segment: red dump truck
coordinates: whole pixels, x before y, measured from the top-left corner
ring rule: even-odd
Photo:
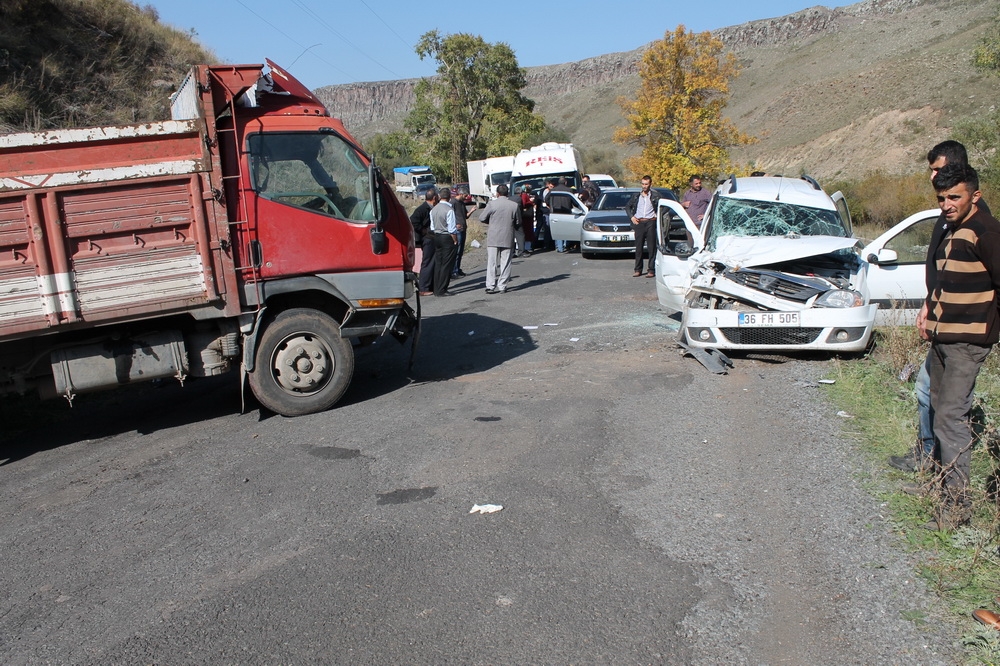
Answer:
[[[0,135],[0,393],[37,391],[44,397],[62,395],[71,401],[76,394],[156,379],[212,376],[239,368],[241,390],[247,382],[262,405],[281,415],[302,415],[330,408],[346,391],[354,370],[353,342],[364,343],[388,333],[403,343],[416,333],[420,318],[408,302],[415,292],[413,232],[405,212],[367,154],[309,90],[270,61],[263,65],[195,66],[172,98],[172,120],[138,125]]]

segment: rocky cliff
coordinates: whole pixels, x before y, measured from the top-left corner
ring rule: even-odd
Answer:
[[[994,15],[995,3],[985,0],[869,0],[841,8],[814,7],[785,16],[719,29],[716,33],[743,64],[743,74],[734,82],[728,113],[738,126],[762,139],[759,144],[736,155],[763,168],[806,171],[822,176],[845,175],[842,162],[860,158],[863,165],[897,171],[909,169],[929,143],[944,137],[956,119],[988,109],[1000,88],[995,79],[986,79],[971,68],[968,56]],[[526,93],[551,125],[565,129],[582,148],[609,148],[612,129],[623,122],[615,98],[632,94],[638,85],[638,64],[646,45],[632,51],[603,55],[576,62],[528,68]],[[361,140],[375,133],[398,130],[413,103],[415,79],[323,87],[316,92]],[[942,91],[942,75],[950,79]],[[615,147],[623,155],[629,147]]]

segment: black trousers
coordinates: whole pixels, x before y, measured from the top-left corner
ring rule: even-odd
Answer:
[[[419,274],[419,290],[425,292],[433,291],[434,282],[435,252],[435,235],[428,231],[423,237],[421,242],[422,254],[422,259]]]
[[[434,277],[434,295],[443,295],[448,289],[451,277],[451,271],[457,250],[455,242],[451,234],[434,233],[435,254]]]
[[[646,244],[648,251],[648,267],[647,272],[653,272],[657,250],[656,235],[656,223],[655,219],[639,221],[633,228],[635,235],[635,265],[634,270],[638,272],[642,272],[643,262],[643,245]]]

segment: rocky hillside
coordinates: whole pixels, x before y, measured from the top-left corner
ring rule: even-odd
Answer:
[[[1000,79],[983,76],[970,67],[970,53],[995,16],[997,3],[984,0],[868,0],[842,8],[815,7],[783,17],[724,28],[716,33],[744,65],[743,75],[734,83],[728,114],[741,128],[761,138],[758,144],[740,151],[735,157],[767,170],[788,173],[808,172],[819,177],[857,177],[874,168],[901,173],[921,168],[920,159],[930,145],[946,136],[955,121],[989,110],[1000,92]],[[637,68],[644,46],[630,52],[603,55],[573,63],[529,68],[527,93],[551,125],[567,130],[581,148],[608,148],[612,129],[622,122],[615,98],[633,93],[639,83]],[[318,90],[319,97],[362,139],[375,133],[396,130],[412,104],[414,80],[329,86]]]

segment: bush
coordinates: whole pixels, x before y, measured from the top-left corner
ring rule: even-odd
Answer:
[[[934,192],[929,182],[929,172],[923,172],[906,175],[889,174],[877,169],[858,180],[844,180],[827,183],[825,189],[829,192],[842,191],[846,198],[855,224],[884,231],[910,215],[936,206]]]

